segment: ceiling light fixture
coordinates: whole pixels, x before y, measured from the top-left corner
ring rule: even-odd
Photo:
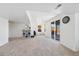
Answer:
[[[62,4],[58,4],[56,8],[54,9],[57,9],[62,6]]]

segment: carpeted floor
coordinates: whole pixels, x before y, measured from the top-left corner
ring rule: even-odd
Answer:
[[[60,45],[60,43],[52,39],[49,39],[43,36],[38,36],[34,38],[28,38],[14,39],[10,41],[8,41],[10,42],[0,47],[0,55],[3,56],[70,56],[79,55],[79,53],[76,53],[72,51],[67,48],[63,47],[65,46]]]

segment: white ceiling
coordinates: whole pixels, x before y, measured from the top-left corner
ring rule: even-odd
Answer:
[[[79,3],[64,3],[66,4],[62,4],[62,9],[63,13],[72,13],[79,12]]]
[[[0,17],[10,18],[10,21],[23,22],[23,23],[26,22],[28,23],[29,21],[27,15],[25,13],[26,10],[37,11],[47,12],[50,11],[53,7],[54,9],[57,4],[53,3],[42,3],[44,4],[38,3],[5,3],[7,4],[3,3],[5,4],[1,3],[3,4],[0,3]]]
[[[25,13],[26,10],[36,11],[45,12],[50,12],[53,8],[57,8],[55,7],[59,4],[57,3],[0,3],[0,17],[10,18],[10,21],[14,21],[18,22],[29,23],[29,21],[27,15]],[[65,3],[67,4],[62,4],[63,8],[62,9],[63,12],[67,13],[68,12],[72,12],[70,13],[75,12],[79,12],[79,4],[75,3],[76,4],[71,3],[73,4],[70,3],[70,4]]]

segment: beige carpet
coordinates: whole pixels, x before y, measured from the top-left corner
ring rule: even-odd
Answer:
[[[73,52],[67,48],[66,48],[61,45],[60,44],[59,42],[55,41],[52,39],[45,38],[44,36],[38,36],[34,38],[26,38],[28,39],[24,38],[18,39],[14,39],[10,41],[8,41],[10,42],[4,45],[5,46],[0,47],[0,55],[3,56],[68,56],[75,55],[79,55],[79,53],[77,53]]]

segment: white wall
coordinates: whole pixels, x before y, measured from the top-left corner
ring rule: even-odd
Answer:
[[[62,14],[60,22],[60,40],[61,44],[62,44],[68,48],[69,48],[74,51],[76,51],[75,48],[75,18],[74,14]],[[69,16],[70,18],[70,19],[69,23],[65,24],[62,22],[62,18],[65,16]]]
[[[22,30],[25,29],[25,24],[14,22],[9,22],[9,38],[22,37],[23,35],[22,34]]]
[[[0,46],[8,42],[8,19],[2,18],[0,16],[0,28],[1,26],[0,31]]]
[[[79,12],[75,13],[75,41],[76,39],[75,44],[76,51],[79,51],[79,13],[77,13]]]
[[[51,22],[46,22],[45,25],[45,36],[49,38],[51,38]]]

